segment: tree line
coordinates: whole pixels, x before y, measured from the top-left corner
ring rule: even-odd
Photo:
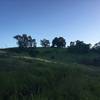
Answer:
[[[98,51],[99,50],[100,52],[100,42],[96,43],[92,48],[91,45],[92,44],[87,44],[83,42],[85,41],[76,40],[78,41],[73,42],[71,41],[69,46],[67,46],[68,50],[71,52],[88,52],[89,50]],[[32,36],[28,36],[27,34],[23,34],[21,35],[17,35],[13,37],[17,40],[17,44],[19,48],[32,48],[30,47],[36,48],[37,46],[37,44],[36,39],[33,39]],[[47,47],[53,47],[51,48],[55,47],[60,48],[65,48],[66,46],[66,39],[63,37],[55,37],[52,41],[51,45],[50,43],[51,42],[47,39],[40,40],[40,44],[41,46],[46,48]]]
[[[17,46],[18,44],[19,48],[28,48],[32,47],[36,48],[37,46],[36,39],[34,39],[30,36],[27,35],[27,34],[23,34],[21,35],[17,35],[13,37],[17,40]],[[60,47],[61,48],[66,47],[66,42],[64,38],[62,37],[55,37],[52,41],[52,46],[50,46],[50,41],[46,39],[40,40],[40,45],[43,47]]]

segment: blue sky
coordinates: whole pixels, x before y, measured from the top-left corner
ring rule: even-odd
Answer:
[[[0,47],[11,47],[16,46],[16,40],[13,39],[13,35],[14,36],[17,34],[27,34],[32,35],[33,38],[37,39],[38,44],[39,46],[39,41],[44,38],[48,39],[51,41],[54,37],[59,36],[63,36],[66,40],[66,41],[68,45],[70,41],[81,40],[82,40],[87,43],[91,43],[93,44],[99,41],[100,41],[100,0],[0,0]]]

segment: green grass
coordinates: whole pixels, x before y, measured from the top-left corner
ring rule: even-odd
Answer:
[[[87,59],[85,60],[91,61],[95,59],[96,58],[100,58],[100,54],[95,52],[89,51],[91,52],[85,53],[81,54],[83,53],[71,53],[67,50],[69,49],[63,48],[37,48],[37,49],[39,53],[38,52],[37,57],[47,59],[54,61],[56,61],[66,63],[79,63],[80,64],[83,60]]]
[[[14,54],[10,54],[5,56],[0,56],[0,100],[100,100],[100,68],[98,67],[79,64],[77,62],[78,59],[83,57],[83,58],[91,54],[85,55],[78,55],[67,53],[66,49],[61,49],[57,50],[56,48],[48,48],[46,49],[42,48],[38,48],[39,53],[38,53],[37,57],[48,59],[51,59],[50,56],[55,56],[55,58],[51,60],[59,62],[56,64],[52,63],[48,63],[40,61],[29,59],[21,58],[23,57],[16,58],[12,56]],[[91,57],[95,55],[96,57],[96,54],[92,54]],[[63,62],[63,64],[59,63],[62,62]],[[20,54],[15,54],[18,55]]]

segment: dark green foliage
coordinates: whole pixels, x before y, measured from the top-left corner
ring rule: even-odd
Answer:
[[[50,47],[50,43],[49,40],[45,39],[44,39],[40,41],[41,46],[44,47]]]
[[[97,53],[95,52],[100,53],[100,42],[99,42],[95,44],[94,45],[91,50],[92,52]]]
[[[62,48],[66,46],[66,42],[64,38],[62,37],[58,37],[60,38],[55,37],[52,42],[52,47],[55,47]]]
[[[90,51],[90,48],[91,44],[87,44],[82,41],[76,40],[78,41],[72,42],[70,42],[70,46],[68,48],[69,52],[78,53],[86,53]]]
[[[100,42],[99,42],[95,44],[94,44],[93,48],[97,50],[100,49]]]
[[[31,36],[27,36],[27,34],[23,34],[21,37],[21,35],[17,35],[13,37],[18,41],[17,43],[19,47],[19,48],[23,48],[36,47],[36,40],[34,38],[33,40]]]
[[[57,47],[58,38],[56,36],[52,41],[52,47],[56,47],[55,46]]]

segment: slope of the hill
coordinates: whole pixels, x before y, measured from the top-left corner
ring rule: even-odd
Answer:
[[[78,60],[78,55],[67,54],[65,49],[59,49],[58,51],[54,48],[55,50],[48,48],[48,50],[44,48],[38,48],[38,50],[37,55],[36,55],[32,58],[33,57],[29,57],[30,53],[24,52],[15,52],[15,50],[6,50],[2,52],[1,51],[0,58],[0,100],[100,100],[100,94],[99,96],[100,90],[100,69],[99,67],[87,65],[80,64],[79,65],[75,59],[75,56]],[[84,56],[80,55],[79,56],[81,58]]]
[[[27,49],[23,48],[25,49],[13,48],[9,48],[11,49],[4,49],[4,51],[7,51],[9,55],[15,55],[19,56],[17,55],[26,56],[36,57],[38,58],[50,60],[56,62],[71,63],[76,63],[88,65],[100,66],[100,52],[94,52],[90,50],[90,51],[86,53],[78,52],[71,52],[66,48],[27,48],[29,49],[25,48]]]

